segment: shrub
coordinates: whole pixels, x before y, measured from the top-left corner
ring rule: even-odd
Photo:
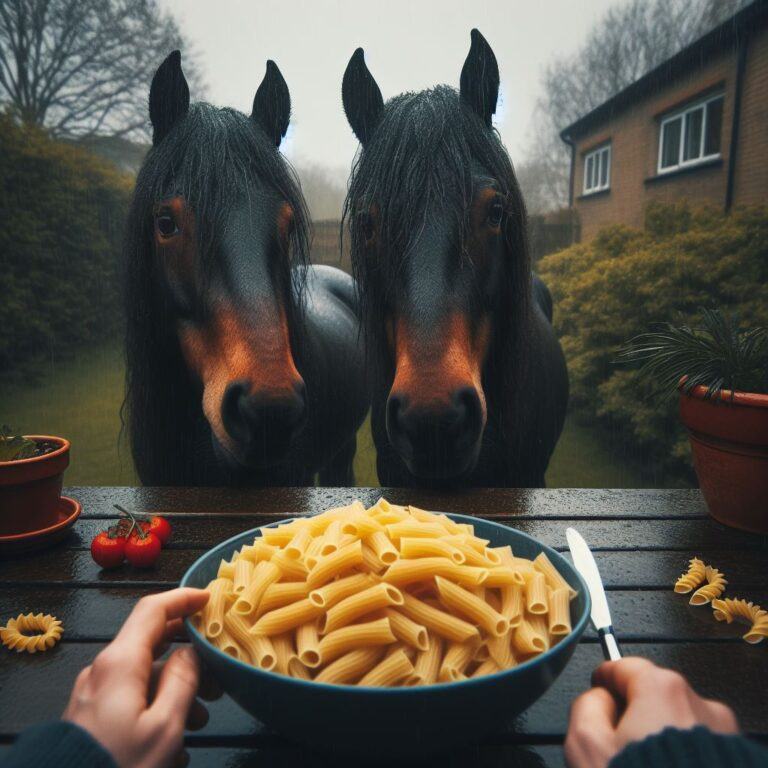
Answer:
[[[678,422],[676,403],[650,399],[636,369],[615,363],[618,348],[625,342],[662,322],[691,323],[698,321],[701,307],[718,308],[737,317],[744,327],[768,325],[768,206],[743,208],[726,215],[710,208],[693,208],[684,202],[671,205],[651,204],[647,210],[645,231],[616,225],[602,230],[591,243],[575,245],[541,260],[537,269],[554,294],[555,324],[568,361],[571,384],[571,407],[579,417],[607,426],[645,465],[653,467],[657,480],[673,481],[682,475],[690,477],[687,439]]]
[[[54,141],[41,129],[18,125],[8,114],[0,114],[0,245],[0,273],[3,277],[0,298],[0,372],[17,369],[54,354],[64,354],[84,343],[92,343],[114,335],[121,322],[119,291],[119,258],[123,224],[133,180],[77,146]]]

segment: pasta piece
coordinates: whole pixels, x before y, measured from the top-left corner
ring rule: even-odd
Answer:
[[[550,635],[559,637],[567,635],[571,633],[570,603],[570,595],[567,589],[562,588],[551,590],[549,594],[549,613],[548,630]]]
[[[310,681],[313,679],[308,668],[296,657],[292,657],[288,663],[288,672],[289,676]]]
[[[368,543],[371,547],[380,561],[386,565],[390,565],[400,557],[400,553],[383,531],[376,531],[368,538]]]
[[[236,613],[247,616],[254,615],[268,587],[277,581],[281,575],[280,568],[271,561],[261,561],[255,566],[251,581],[235,600],[232,610]]]
[[[459,586],[437,575],[435,580],[441,602],[448,607],[473,620],[489,633],[495,636],[506,634],[510,627],[509,620],[493,609],[490,605]]]
[[[315,677],[315,682],[334,684],[347,684],[354,683],[374,667],[382,656],[384,651],[381,647],[368,647],[351,651],[327,666]]]
[[[271,640],[267,636],[253,635],[249,634],[249,641],[243,645],[248,651],[254,664],[260,668],[271,672],[275,668],[277,661],[275,650]]]
[[[706,581],[706,565],[701,559],[693,557],[689,562],[689,567],[686,573],[682,574],[675,583],[674,588],[675,593],[682,594],[690,593],[694,589]]]
[[[721,596],[727,583],[722,573],[715,568],[709,566],[705,566],[705,575],[708,583],[696,590],[689,601],[691,605],[698,606],[706,604]]]
[[[366,571],[378,574],[386,568],[386,566],[378,557],[372,547],[371,547],[366,543],[362,543],[363,564]]]
[[[319,607],[328,609],[345,598],[358,592],[374,583],[373,577],[369,574],[360,573],[345,577],[313,590],[309,592],[309,598],[313,603]]]
[[[440,610],[407,593],[403,593],[404,603],[400,610],[414,621],[423,625],[428,629],[446,639],[453,641],[465,641],[480,634],[477,627],[457,617]]]
[[[440,537],[445,535],[445,530],[439,523],[422,523],[411,519],[389,524],[385,527],[389,536],[392,540],[398,540],[404,537]]]
[[[342,533],[349,534],[362,539],[370,536],[376,532],[385,533],[385,527],[373,517],[367,514],[361,504],[361,508],[344,521],[342,525]]]
[[[546,580],[546,584],[552,589],[567,588],[571,599],[575,597],[577,593],[560,573],[544,552],[541,552],[533,561],[533,567],[538,571],[544,574]]]
[[[281,583],[274,583],[269,585],[260,600],[256,614],[256,618],[275,609],[298,601],[309,596],[309,588],[306,582],[283,582]]]
[[[487,641],[485,641],[478,645],[477,649],[473,657],[473,662],[483,662],[490,658],[490,654]],[[498,640],[498,637],[493,639]]]
[[[343,626],[350,624],[356,619],[369,613],[386,607],[403,605],[403,597],[401,591],[390,584],[380,583],[346,598],[329,609],[321,621],[319,629],[322,634],[327,634]]]
[[[261,529],[262,534],[262,538],[265,543],[279,547],[282,547],[289,543],[298,530],[297,521],[295,520],[289,523],[275,527],[265,527]]]
[[[427,648],[419,652],[414,663],[414,671],[410,677],[406,682],[407,685],[428,685],[436,683],[442,659],[442,647],[443,643],[440,637],[432,633],[428,633],[427,644]]]
[[[466,537],[452,536],[449,540],[450,544],[463,554],[467,565],[485,568],[491,568],[499,564],[499,559],[489,559],[486,555],[485,549],[479,551],[469,543]]]
[[[317,619],[297,627],[296,636],[296,647],[299,660],[307,667],[314,668],[320,666],[319,637]]]
[[[39,652],[44,652],[58,643],[64,630],[61,621],[49,614],[44,615],[40,613],[36,614],[21,614],[14,618],[9,619],[5,627],[0,627],[0,642],[8,648],[18,653],[25,652],[32,654]]]
[[[550,637],[548,629],[548,624],[547,617],[543,615],[535,615],[529,614],[527,620],[533,632],[542,639],[544,645],[544,649],[547,650],[550,648]]]
[[[220,562],[217,573],[217,577],[232,580],[234,579],[235,565],[234,561],[229,561],[222,559]]]
[[[467,559],[465,554],[455,546],[442,539],[433,539],[421,537],[402,537],[400,541],[400,556],[407,558],[431,557],[433,556],[450,558],[455,563],[459,565],[464,564]],[[398,551],[393,547],[395,553]]]
[[[300,581],[308,580],[308,569],[300,560],[289,556],[286,550],[282,549],[278,549],[273,555],[270,562],[279,568],[281,579],[287,580]]]
[[[490,637],[486,640],[490,658],[494,661],[497,666],[502,669],[506,669],[515,666],[517,662],[512,649],[512,637],[510,632],[500,637]]]
[[[514,563],[514,559],[512,550],[510,544],[505,546],[495,547],[489,548],[493,551],[496,552],[499,557],[499,565],[512,566]]]
[[[233,584],[233,592],[238,595],[244,590],[251,581],[254,567],[252,562],[240,556],[234,561]]]
[[[322,664],[326,664],[356,648],[378,645],[387,645],[396,641],[387,617],[377,620],[343,627],[325,635],[321,640],[318,646]]]
[[[257,538],[252,545],[245,545],[242,549],[239,557],[250,561],[256,564],[261,561],[270,559],[277,549],[276,547],[266,543],[261,538]]]
[[[289,558],[296,559],[303,557],[307,548],[313,537],[308,526],[304,526],[298,530],[291,540],[286,546],[284,551]]]
[[[238,642],[233,639],[226,630],[222,630],[216,637],[210,639],[222,652],[244,663],[250,663],[251,661],[249,654]]]
[[[542,572],[535,572],[527,583],[526,592],[526,608],[529,613],[534,614],[545,614],[548,610],[548,601],[547,584],[545,576]]]
[[[312,590],[324,585],[338,575],[354,567],[362,565],[363,561],[363,555],[361,542],[357,540],[350,544],[343,546],[335,552],[320,559],[316,565],[309,573],[306,580]]]
[[[404,652],[400,648],[394,653],[387,656],[365,675],[359,682],[359,686],[382,687],[393,686],[414,672],[413,665]]]
[[[342,521],[338,519],[331,522],[326,530],[321,542],[319,553],[322,556],[327,556],[338,550],[341,538],[342,530]]]
[[[504,587],[514,585],[524,586],[526,583],[525,579],[519,568],[502,564],[488,569],[489,576],[483,584],[487,587]]]
[[[442,660],[438,674],[438,682],[453,682],[461,678],[464,674],[465,670],[470,662],[473,658],[479,644],[478,639],[472,640],[461,643],[455,642],[450,643]]]
[[[514,627],[518,626],[521,620],[523,611],[523,591],[522,586],[516,585],[504,586],[501,589],[501,604],[499,612],[509,620],[510,627]]]
[[[523,619],[518,627],[513,631],[512,638],[512,646],[514,650],[523,655],[542,653],[546,650],[546,643],[543,637],[539,635],[531,624],[530,617]]]
[[[478,586],[484,583],[488,577],[488,569],[457,565],[447,557],[425,557],[411,560],[401,558],[393,563],[383,575],[383,579],[397,586],[404,586],[412,583],[429,579],[436,575],[444,576],[466,586]]]
[[[475,678],[497,673],[502,670],[501,669],[492,658],[485,661],[476,668],[469,677]]]
[[[281,674],[285,675],[289,675],[289,663],[291,659],[296,658],[296,652],[293,646],[292,633],[283,633],[270,638],[274,648],[276,660],[275,670]]]
[[[208,589],[210,596],[203,610],[203,626],[204,634],[209,638],[214,638],[221,634],[223,630],[223,625],[224,613],[227,599],[233,588],[233,581],[223,578],[217,578],[208,585]]]
[[[390,625],[393,633],[397,639],[421,651],[426,651],[428,647],[428,634],[425,626],[414,621],[398,611],[391,608],[386,611],[386,616],[390,621]]]
[[[743,637],[745,641],[751,644],[760,643],[768,637],[768,611],[763,610],[760,606],[742,599],[715,599],[712,602],[715,620],[724,621],[730,624],[735,619],[741,619],[751,627]]]
[[[269,612],[261,616],[250,630],[254,634],[259,634],[271,636],[284,633],[318,617],[322,610],[307,598]]]

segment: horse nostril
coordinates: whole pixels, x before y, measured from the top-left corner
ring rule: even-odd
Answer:
[[[479,395],[474,387],[463,387],[453,393],[452,400],[456,415],[455,427],[457,438],[467,437],[474,440],[482,425],[482,407]]]
[[[248,421],[243,411],[243,407],[250,388],[249,381],[239,380],[230,383],[227,387],[222,400],[221,411],[222,421],[226,430],[233,439],[239,442],[247,442],[249,435]]]

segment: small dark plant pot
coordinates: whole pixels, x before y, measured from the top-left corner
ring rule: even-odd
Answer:
[[[0,536],[16,535],[44,529],[57,522],[63,478],[63,474],[69,463],[70,441],[57,437],[32,435],[28,439],[59,445],[56,449],[48,453],[35,457],[0,463]]]
[[[768,534],[768,395],[725,391],[713,398],[705,399],[706,387],[697,385],[689,394],[680,393],[680,417],[688,431],[699,484],[711,515],[722,524],[761,534]]]

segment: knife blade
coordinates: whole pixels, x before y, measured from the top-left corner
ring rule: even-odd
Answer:
[[[566,529],[566,537],[573,560],[574,565],[586,583],[590,593],[592,603],[591,620],[598,634],[605,658],[609,660],[619,660],[622,656],[612,625],[609,607],[602,580],[592,553],[582,536],[573,528]]]

